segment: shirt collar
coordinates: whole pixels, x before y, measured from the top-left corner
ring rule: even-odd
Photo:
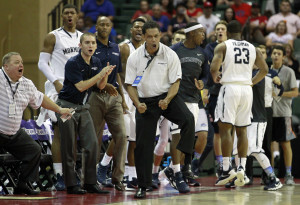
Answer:
[[[164,52],[162,50],[163,44],[162,43],[159,43],[159,49],[156,54],[156,56],[160,55]],[[143,48],[145,56],[146,57],[150,57],[150,54],[147,52],[146,47],[146,43],[145,41],[143,45],[144,49]]]
[[[98,47],[110,47],[111,48],[112,47],[111,42],[112,41],[108,41],[108,45],[107,46],[103,44],[97,39],[96,41],[98,46],[99,45]]]
[[[79,55],[79,60],[80,60],[82,64],[87,65],[89,66],[85,61],[81,55],[81,49],[78,55]],[[90,60],[90,67],[92,64],[93,66],[93,55]]]

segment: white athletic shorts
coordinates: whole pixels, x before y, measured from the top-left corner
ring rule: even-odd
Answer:
[[[251,119],[252,113],[251,111],[253,98],[252,87],[249,85],[230,84],[226,84],[221,87],[218,98],[217,105],[215,111],[215,122],[219,121],[241,127],[245,126],[249,126],[251,123]]]
[[[124,95],[125,101],[129,109],[127,113],[125,114],[124,115],[124,120],[126,132],[126,134],[128,137],[128,141],[136,141],[136,123],[135,114],[136,110],[135,106],[134,106],[132,101],[125,89],[123,88]]]
[[[263,152],[264,154],[264,150],[262,148],[263,141],[266,128],[267,124],[267,122],[252,122],[252,124],[251,125],[247,127],[248,148],[247,154],[248,156],[252,154],[253,153],[259,153]],[[235,155],[238,153],[237,148],[237,137],[235,132],[234,140],[233,151],[233,155]]]
[[[195,133],[202,132],[200,131],[204,131],[208,132],[208,120],[206,112],[204,108],[200,109],[199,110],[198,117],[195,128]]]
[[[199,110],[198,103],[191,103],[185,102],[185,103],[187,106],[189,110],[190,110],[194,117],[195,123],[195,127],[198,119]],[[171,123],[171,134],[176,134],[180,133],[181,130],[180,130],[178,125],[174,123]]]

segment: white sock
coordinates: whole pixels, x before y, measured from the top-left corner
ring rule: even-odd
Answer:
[[[230,157],[223,157],[223,171],[228,171],[229,170],[230,162]]]
[[[101,162],[102,167],[103,166],[107,166],[110,162],[112,158],[112,156],[108,156],[105,152],[105,154]]]
[[[240,158],[239,156],[238,160],[239,162],[239,166],[242,166],[245,171],[246,169],[246,162],[247,158],[246,157]]]
[[[62,163],[53,163],[54,172],[56,175],[59,174],[62,176]]]
[[[158,173],[159,170],[159,166],[156,166],[153,164],[152,174]]]
[[[136,171],[136,167],[134,166],[128,166],[128,175],[129,173],[128,177],[129,175],[128,180],[131,181],[132,181],[133,176],[135,178],[137,178]]]
[[[180,172],[180,164],[175,164],[177,165],[172,165],[172,168],[174,172],[174,174],[178,172]]]
[[[125,166],[124,177],[125,177],[129,176],[129,172],[128,167],[130,166],[126,165]]]

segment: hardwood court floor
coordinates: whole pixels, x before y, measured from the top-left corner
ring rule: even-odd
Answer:
[[[300,205],[300,179],[296,179],[296,186],[283,186],[283,188],[277,191],[264,191],[260,183],[259,179],[255,178],[254,185],[242,187],[242,188],[229,189],[214,186],[214,183],[217,177],[204,177],[199,179],[201,186],[199,187],[192,187],[190,194],[180,194],[167,183],[162,183],[158,191],[147,192],[147,199],[141,200],[137,200],[133,198],[134,192],[130,191],[120,192],[110,188],[111,193],[107,195],[86,194],[81,196],[75,195],[68,195],[65,191],[61,192],[42,192],[38,197],[55,197],[51,199],[38,200],[33,197],[25,196],[25,199],[16,199],[17,196],[10,196],[10,199],[4,199],[0,197],[0,204],[3,205],[23,205],[27,204],[40,205],[71,205],[104,204],[127,205]]]

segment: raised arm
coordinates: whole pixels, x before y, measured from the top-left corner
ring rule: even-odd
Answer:
[[[81,92],[83,92],[91,87],[97,83],[97,87],[100,89],[102,89],[105,87],[107,80],[108,76],[116,66],[109,65],[109,62],[108,65],[101,70],[98,74],[87,80],[83,81],[81,81],[75,84],[75,87]]]
[[[58,92],[62,89],[62,85],[58,80],[53,73],[52,69],[50,68],[49,63],[56,41],[55,35],[51,33],[50,33],[45,36],[43,47],[40,53],[40,55],[38,65],[39,68],[50,82],[54,84],[56,91]]]

